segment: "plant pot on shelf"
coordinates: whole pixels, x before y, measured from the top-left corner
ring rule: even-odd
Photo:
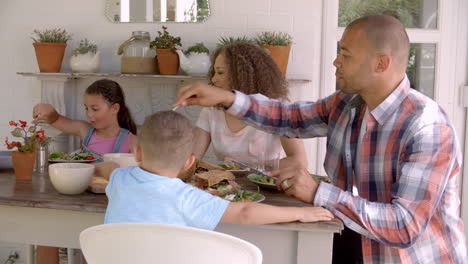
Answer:
[[[60,72],[62,62],[64,55],[65,49],[67,45],[63,43],[52,43],[34,42],[33,45],[35,49],[36,56],[40,72]]]
[[[35,163],[36,156],[36,152],[21,152],[15,151],[13,152],[12,153],[12,161],[15,174],[17,182],[18,181],[30,181],[32,180],[33,170]]]
[[[174,49],[159,49],[158,47],[156,57],[158,65],[158,68],[161,75],[176,75],[179,69],[179,59],[178,55],[175,51]]]
[[[291,46],[290,45],[286,46],[279,46],[265,45],[261,45],[261,47],[267,50],[267,51],[275,62],[283,74],[284,76],[286,73],[288,63],[290,50]]]
[[[84,54],[80,54],[72,55],[70,58],[70,65],[72,72],[87,73],[92,73],[97,72],[99,68],[100,58],[100,53],[99,51],[95,53],[89,52]]]

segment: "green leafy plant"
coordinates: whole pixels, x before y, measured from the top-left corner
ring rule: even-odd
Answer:
[[[292,38],[288,33],[284,32],[262,32],[257,35],[257,36],[255,40],[258,45],[262,45],[281,46],[287,46],[291,44],[292,40]]]
[[[191,46],[188,48],[186,53],[205,53],[209,54],[209,51],[203,43],[196,43],[196,44]]]
[[[239,42],[242,42],[253,43],[253,41],[247,37],[245,36],[239,37],[235,37],[229,36],[231,37],[222,37],[218,39],[219,43],[217,45],[218,48],[223,47],[223,46]]]
[[[30,38],[32,38],[34,42],[43,43],[65,43],[69,40],[71,40],[71,35],[64,29],[47,29],[42,31],[38,30],[34,30],[33,33],[35,36]]]
[[[177,46],[182,46],[180,37],[175,37],[169,34],[169,33],[166,26],[162,26],[163,32],[159,31],[158,32],[158,36],[156,36],[154,40],[149,44],[152,48],[154,47],[158,49],[173,49]]]
[[[36,124],[29,126],[26,121],[19,120],[18,122],[12,121],[9,122],[9,125],[15,127],[11,133],[12,137],[22,138],[24,142],[16,141],[9,141],[7,136],[5,140],[5,144],[8,150],[12,149],[17,148],[17,151],[22,152],[34,152],[39,144],[43,144],[49,140],[45,135],[44,130],[37,130]]]
[[[89,42],[87,39],[85,39],[80,41],[79,47],[74,50],[73,49],[72,55],[84,54],[89,53],[96,54],[97,50],[97,45],[94,44]]]

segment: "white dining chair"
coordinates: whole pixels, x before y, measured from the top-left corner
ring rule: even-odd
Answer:
[[[79,238],[82,251],[88,264],[135,264],[146,263],[183,264],[262,264],[262,254],[258,247],[244,240],[222,233],[200,229],[170,225],[142,223],[129,223],[127,224],[109,224],[94,226],[82,231]]]

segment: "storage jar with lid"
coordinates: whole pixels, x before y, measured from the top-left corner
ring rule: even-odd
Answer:
[[[150,47],[150,36],[149,32],[145,31],[133,31],[131,38],[120,45],[118,52],[119,55],[122,55],[121,62],[121,72],[124,73],[156,74],[156,67],[155,50]]]

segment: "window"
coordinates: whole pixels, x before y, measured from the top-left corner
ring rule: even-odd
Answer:
[[[398,18],[407,28],[427,29],[432,30],[437,29],[438,0],[404,0],[400,1],[382,0],[339,0],[338,26],[343,28],[355,19],[365,15],[374,14],[384,14],[391,15]],[[407,71],[407,75],[413,88],[434,99],[435,69],[437,44],[431,43],[424,43],[411,43],[409,61]]]

